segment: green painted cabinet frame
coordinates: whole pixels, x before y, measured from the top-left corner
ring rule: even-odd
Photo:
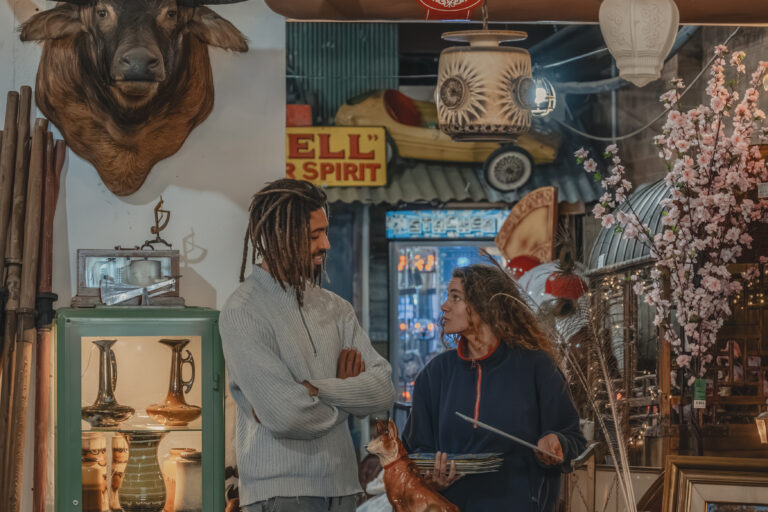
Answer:
[[[202,387],[202,433],[203,511],[208,512],[223,512],[225,504],[224,491],[224,388],[225,384],[224,363],[218,327],[219,311],[205,308],[142,307],[111,307],[113,308],[61,309],[57,311],[56,334],[56,427],[55,450],[55,511],[60,512],[82,512],[81,455],[81,338],[93,336],[106,337],[137,336],[201,336],[202,370],[198,381]]]

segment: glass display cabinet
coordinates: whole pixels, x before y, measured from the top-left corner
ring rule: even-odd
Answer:
[[[202,308],[170,307],[126,307],[60,309],[57,314],[56,333],[56,460],[55,503],[57,512],[224,512],[224,365],[218,329],[218,311]]]

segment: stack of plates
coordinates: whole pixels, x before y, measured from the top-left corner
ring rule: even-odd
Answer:
[[[501,467],[503,460],[500,453],[484,453],[480,454],[448,454],[448,461],[456,461],[456,472],[460,474],[476,474],[494,472],[498,471]],[[434,469],[435,453],[415,453],[408,456],[416,465],[423,472]]]

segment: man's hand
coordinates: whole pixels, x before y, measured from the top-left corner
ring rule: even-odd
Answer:
[[[301,384],[308,390],[309,394],[309,396],[313,397],[318,396],[319,390],[318,392],[318,388],[315,387],[307,381],[303,381]]]
[[[337,371],[337,378],[344,379],[357,376],[361,373],[365,371],[365,364],[363,360],[362,355],[357,349],[343,349],[339,357]]]
[[[543,463],[549,465],[562,464],[564,460],[562,448],[559,440],[556,434],[550,433],[540,439],[537,444],[539,449],[557,455],[560,459],[556,459],[551,456],[541,452],[542,451],[534,451],[538,459]]]
[[[425,478],[436,490],[441,491],[445,489],[451,485],[463,475],[457,475],[455,461],[451,461],[449,466],[447,462],[447,453],[437,451],[436,455],[433,470],[425,473]]]

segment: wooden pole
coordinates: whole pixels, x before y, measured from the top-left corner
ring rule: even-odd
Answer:
[[[13,174],[13,167],[15,162],[18,104],[19,94],[15,91],[10,91],[7,97],[2,144],[0,148],[0,286],[3,290],[3,297],[8,295],[3,281],[5,262],[7,236],[9,228],[8,224],[11,210],[11,197]],[[0,349],[0,372],[6,374],[7,361],[6,356],[9,349],[3,340]],[[0,497],[2,497],[2,461],[0,457]],[[1,387],[0,393],[6,393],[8,387]],[[2,428],[2,421],[0,421],[0,433],[5,431]]]
[[[6,124],[5,139],[13,137],[13,141],[4,140],[4,148],[11,148],[3,151],[0,167],[14,170],[11,179],[14,184],[8,192],[12,192],[12,201],[9,213],[10,223],[7,227],[7,237],[3,237],[3,263],[7,268],[6,283],[7,300],[5,306],[5,321],[3,337],[3,364],[0,401],[0,503],[7,503],[7,496],[9,481],[8,465],[11,439],[10,434],[14,377],[15,373],[15,334],[17,329],[16,316],[19,301],[20,283],[21,244],[24,219],[24,203],[26,195],[26,181],[27,173],[25,168],[16,166],[16,150],[23,152],[25,145],[23,135],[25,128],[16,125],[23,122],[23,113],[19,113],[19,94],[14,92],[9,94],[8,108],[13,108],[13,125],[10,129]],[[27,113],[26,129],[28,130],[29,110],[22,106],[22,110]],[[7,124],[10,118],[6,115]],[[13,97],[13,107],[10,106]]]
[[[48,456],[49,415],[51,381],[50,360],[51,354],[52,324],[54,315],[53,304],[58,298],[52,291],[53,223],[59,189],[59,180],[64,161],[64,150],[55,153],[53,136],[50,132],[46,132],[43,198],[43,211],[39,266],[38,294],[36,308],[38,313],[37,320],[37,344],[35,378],[35,423],[34,442],[35,450],[33,480],[33,512],[46,512],[46,479]],[[63,144],[57,144],[56,149],[65,148]]]
[[[23,473],[23,457],[26,427],[26,419],[31,377],[31,367],[33,351],[37,337],[35,322],[35,298],[37,290],[37,280],[42,210],[43,169],[45,134],[48,122],[44,119],[36,119],[33,135],[28,179],[20,297],[17,318],[16,364],[13,388],[11,426],[9,495],[8,512],[19,512]]]
[[[5,117],[4,135],[0,152],[0,277],[4,272],[8,224],[10,216],[12,183],[17,141],[17,126],[19,94],[15,91],[9,91],[7,98]]]
[[[7,292],[4,286],[3,272],[0,272],[0,393],[2,393],[1,381],[3,361],[3,357],[4,337],[3,337],[5,321],[5,317],[4,313],[7,296]],[[2,145],[3,131],[0,129],[0,160],[2,160]],[[9,228],[7,226],[0,227],[0,235]],[[4,254],[2,258],[4,261]]]

